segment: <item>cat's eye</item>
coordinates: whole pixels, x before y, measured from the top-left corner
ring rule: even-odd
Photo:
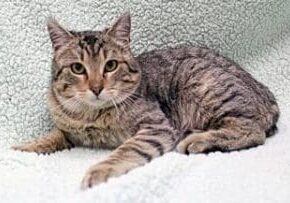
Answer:
[[[83,65],[79,63],[73,63],[71,66],[71,71],[76,74],[85,74],[86,72],[86,71]]]
[[[110,60],[106,63],[105,68],[105,72],[110,72],[114,71],[117,67],[118,66],[118,62],[115,60]]]

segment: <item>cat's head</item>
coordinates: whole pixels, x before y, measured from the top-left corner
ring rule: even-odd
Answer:
[[[74,108],[78,106],[86,105],[95,108],[101,108],[119,103],[123,101],[134,93],[139,84],[141,75],[140,69],[131,52],[130,47],[130,30],[131,26],[130,17],[128,13],[123,15],[109,28],[99,31],[85,31],[81,32],[69,31],[61,26],[54,20],[50,20],[47,25],[54,52],[52,72],[53,76],[52,83],[52,90],[55,96],[61,103]]]

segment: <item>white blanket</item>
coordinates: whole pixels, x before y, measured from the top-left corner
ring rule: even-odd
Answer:
[[[115,0],[73,0],[69,1],[57,0],[9,0],[0,2],[0,202],[151,202],[286,202],[290,202],[290,52],[290,0],[231,1],[211,0],[179,1],[169,0],[156,1],[152,0],[119,1]],[[87,168],[108,155],[109,151],[83,149],[79,148],[60,152],[47,156],[12,151],[8,148],[14,144],[34,139],[45,134],[52,126],[47,110],[45,97],[50,77],[50,68],[51,48],[45,26],[45,22],[48,16],[55,16],[64,25],[71,29],[94,29],[109,24],[114,17],[127,10],[131,10],[133,25],[133,49],[136,54],[146,50],[179,44],[205,45],[215,49],[239,62],[259,80],[268,85],[278,99],[282,114],[278,125],[279,133],[268,139],[265,145],[243,151],[228,153],[217,152],[206,155],[194,155],[186,156],[172,152],[154,160],[145,166],[138,168],[119,178],[112,178],[106,183],[87,191],[80,191],[80,182]]]

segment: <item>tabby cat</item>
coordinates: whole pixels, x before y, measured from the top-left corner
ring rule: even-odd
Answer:
[[[258,82],[238,65],[232,61],[207,48],[184,47],[150,51],[135,57],[130,49],[130,33],[131,23],[129,14],[124,14],[110,27],[100,31],[87,31],[79,32],[66,30],[54,20],[48,21],[48,29],[54,50],[51,87],[48,94],[50,111],[56,127],[47,135],[35,141],[23,145],[12,147],[17,150],[47,154],[57,151],[79,146],[98,148],[115,149],[108,158],[92,166],[85,175],[82,182],[82,188],[87,188],[106,181],[108,178],[122,175],[133,169],[149,162],[154,158],[173,150],[183,153],[205,153],[213,151],[228,151],[244,149],[263,144],[267,136],[274,134],[279,114],[279,110],[274,97],[267,87]]]

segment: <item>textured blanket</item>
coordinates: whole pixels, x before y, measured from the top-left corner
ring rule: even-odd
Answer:
[[[290,202],[290,67],[290,0],[194,0],[190,1],[160,0],[126,0],[122,1],[112,0],[30,0],[9,0],[0,2],[0,202],[208,202]],[[145,166],[134,170],[119,178],[112,178],[106,183],[87,191],[80,191],[80,181],[88,167],[107,156],[110,151],[82,149],[65,150],[48,156],[16,152],[9,149],[11,145],[43,136],[52,126],[46,104],[46,93],[50,78],[51,47],[46,29],[46,19],[50,16],[54,16],[65,26],[76,30],[97,29],[107,25],[118,15],[130,9],[133,26],[132,38],[133,49],[136,54],[152,49],[180,44],[187,44],[210,47],[235,60],[262,82],[269,86],[278,99],[282,114],[278,124],[279,133],[267,140],[265,145],[243,151],[228,153],[217,152],[206,155],[194,155],[186,156],[172,152],[154,160]]]

